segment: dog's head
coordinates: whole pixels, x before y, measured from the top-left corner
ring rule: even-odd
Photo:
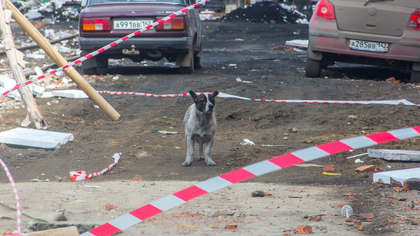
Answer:
[[[215,101],[214,98],[218,95],[218,91],[215,91],[211,94],[204,94],[198,95],[192,91],[189,92],[193,99],[195,104],[198,111],[203,112],[210,113],[212,112],[215,105]]]

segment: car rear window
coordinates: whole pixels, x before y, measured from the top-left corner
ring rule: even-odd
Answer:
[[[90,0],[88,4],[90,6],[94,5],[109,4],[123,4],[142,3],[159,3],[178,4],[185,4],[185,0]]]

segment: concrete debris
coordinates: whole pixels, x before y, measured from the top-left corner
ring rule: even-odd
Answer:
[[[419,190],[420,192],[420,178],[409,178],[411,179],[406,179],[403,183],[403,188],[405,191],[414,190]],[[415,206],[411,207],[412,208]]]
[[[373,174],[373,181],[376,182],[382,181],[385,184],[391,184],[391,178],[396,181],[400,182],[402,185],[405,180],[412,178],[420,178],[420,168],[410,168],[412,169],[395,170],[376,173]]]
[[[52,95],[56,97],[74,98],[76,99],[85,98],[90,98],[81,90],[54,90],[56,91],[52,91]]]
[[[368,149],[368,156],[376,158],[380,158],[382,159],[396,161],[420,161],[420,151],[406,150],[398,150],[378,149]]]
[[[10,145],[39,148],[48,149],[58,149],[62,145],[64,145],[68,142],[74,140],[74,136],[70,133],[66,133],[50,131],[32,129],[22,128],[17,128],[1,132],[0,133],[0,143],[4,143]]]

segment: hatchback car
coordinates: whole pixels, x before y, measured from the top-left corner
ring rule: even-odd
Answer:
[[[108,65],[108,59],[114,59],[129,58],[136,62],[140,62],[144,60],[149,60],[158,61],[164,58],[171,62],[175,62],[180,68],[180,73],[192,73],[195,68],[201,68],[202,28],[200,18],[197,10],[193,9],[173,18],[166,22],[133,37],[87,60],[82,63],[83,73],[87,74],[104,73]],[[83,56],[148,25],[155,21],[182,9],[191,4],[195,4],[195,0],[84,0],[81,5],[86,7],[81,12],[79,19],[79,43]]]
[[[306,77],[320,77],[321,69],[338,62],[342,62],[392,67],[403,69],[410,72],[410,82],[415,83],[420,82],[420,1],[408,0],[319,0],[309,23],[309,45],[307,53]]]

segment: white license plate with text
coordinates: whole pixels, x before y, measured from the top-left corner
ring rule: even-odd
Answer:
[[[114,20],[113,23],[113,28],[116,29],[140,29],[153,23],[153,20]]]
[[[388,48],[389,44],[387,43],[379,42],[375,42],[359,40],[350,40],[349,48],[356,50],[370,51],[375,52],[388,52]]]

